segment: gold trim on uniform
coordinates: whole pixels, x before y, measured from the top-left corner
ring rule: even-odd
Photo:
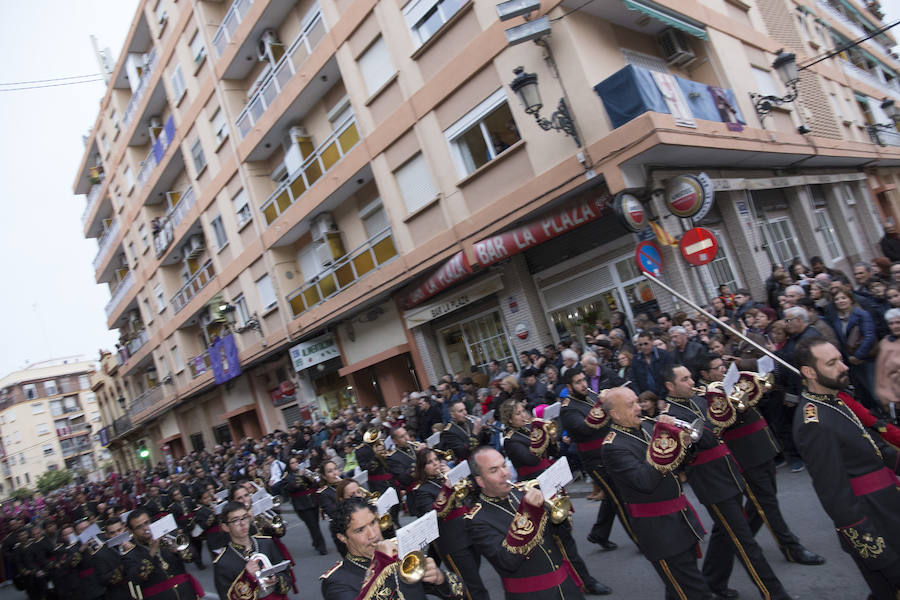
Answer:
[[[803,406],[804,422],[805,424],[814,422],[817,423],[819,422],[818,413],[818,409],[813,403],[809,402]]]
[[[876,537],[869,533],[860,534],[855,528],[850,527],[840,530],[862,559],[876,558],[883,553],[885,546],[884,538],[880,536]]]

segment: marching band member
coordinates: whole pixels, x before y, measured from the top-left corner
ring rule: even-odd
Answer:
[[[214,495],[212,489],[207,489],[200,495],[200,504],[195,513],[193,522],[203,530],[197,540],[205,540],[212,559],[214,559],[227,543],[227,535],[219,524],[217,516],[214,511],[215,503]]]
[[[194,560],[199,570],[204,570],[205,566],[202,559],[202,541],[190,535],[195,523],[194,518],[197,508],[196,504],[193,499],[184,496],[180,487],[175,487],[171,493],[172,503],[169,507],[169,511],[175,519],[178,526],[179,530],[190,537],[194,556]]]
[[[250,527],[250,535],[262,535],[271,537],[276,539],[281,538],[286,534],[286,528],[282,525],[275,525],[272,521],[265,519],[260,515],[255,515]],[[228,500],[240,503],[252,514],[252,496],[256,489],[248,480],[242,480],[232,485],[229,493]],[[221,522],[221,513],[219,516]]]
[[[139,508],[129,513],[126,524],[133,537],[134,547],[124,554],[126,578],[135,585],[139,586],[142,599],[147,599],[152,597],[158,600],[198,600],[204,596],[204,591],[196,579],[185,571],[184,560],[191,560],[190,551],[186,550],[180,554],[173,551],[162,545],[159,539],[153,539],[149,527],[151,519],[146,509]]]
[[[341,481],[340,472],[336,464],[332,461],[326,461],[320,468],[320,472],[324,485],[317,490],[317,498],[323,519],[331,519],[333,514],[337,507],[337,494],[335,486]]]
[[[441,434],[441,447],[451,451],[457,461],[465,460],[470,456],[471,452],[481,444],[487,442],[486,436],[482,430],[482,425],[480,421],[472,422],[468,417],[465,402],[461,399],[450,401],[449,412],[451,420],[445,427]]]
[[[520,481],[535,479],[547,468],[553,464],[553,458],[558,452],[556,438],[552,439],[545,427],[546,421],[536,420],[530,422],[523,402],[511,398],[503,402],[499,410],[501,422],[506,426],[507,430],[504,436],[504,450],[514,467]]]
[[[81,545],[77,539],[69,555],[69,565],[77,574],[77,587],[79,591],[79,595],[82,600],[98,600],[104,597],[106,591],[97,572],[94,556],[101,548],[87,543]],[[78,535],[82,533],[90,526],[91,522],[87,520],[82,520],[75,525],[75,534]]]
[[[220,515],[222,526],[229,535],[229,543],[214,561],[214,575],[216,590],[221,600],[255,600],[263,596],[272,600],[287,600],[287,595],[292,587],[292,575],[289,569],[270,577],[259,581],[256,574],[261,568],[259,554],[264,555],[272,566],[287,559],[273,539],[267,536],[250,535],[250,527],[253,520],[253,514],[241,502],[231,501],[224,506]]]
[[[413,474],[416,460],[416,449],[415,444],[411,442],[407,430],[401,426],[391,431],[391,436],[394,446],[386,455],[386,465],[393,478],[400,500],[404,502],[404,497],[411,491],[416,484]],[[391,508],[391,515],[394,522],[398,522],[400,509],[400,503]]]
[[[317,486],[315,481],[300,469],[300,460],[295,456],[291,456],[284,476],[285,480],[284,489],[290,496],[293,507],[297,515],[304,523],[309,531],[314,547],[321,556],[327,554],[326,543],[320,528],[318,514],[319,510],[316,501]]]
[[[489,595],[480,576],[481,557],[471,544],[463,517],[468,513],[468,507],[464,504],[465,498],[457,496],[453,487],[449,486],[445,477],[447,466],[439,461],[437,453],[426,447],[418,450],[415,468],[415,479],[419,482],[410,494],[408,501],[410,509],[415,516],[421,516],[433,509],[437,511],[440,537],[431,544],[444,563],[465,583],[468,600],[488,599]],[[468,490],[462,492],[467,496]]]
[[[381,494],[391,485],[392,476],[388,471],[386,460],[386,454],[383,441],[377,429],[371,429],[364,434],[363,441],[355,450],[355,455],[360,469],[368,471],[368,479],[370,492]]]
[[[113,548],[105,544],[94,554],[94,563],[101,582],[106,589],[106,600],[130,600],[131,596],[128,586],[128,582],[125,578],[125,568],[122,553],[131,549],[133,545],[126,541],[120,548]],[[125,526],[119,518],[110,518],[104,524],[104,532],[107,540],[117,536],[125,531]]]
[[[420,600],[428,594],[446,599],[461,600],[464,596],[464,586],[454,573],[446,573],[438,568],[431,557],[426,557],[421,580],[413,583],[408,582],[401,576],[400,563],[396,554],[396,543],[392,540],[384,541],[374,508],[361,498],[350,498],[340,504],[330,525],[335,536],[346,549],[345,558],[321,576],[321,590],[324,600],[366,600],[372,598],[387,600],[402,598],[409,600]]]

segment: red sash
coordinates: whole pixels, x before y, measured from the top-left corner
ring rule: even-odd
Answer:
[[[580,586],[580,580],[568,560],[564,560],[562,565],[552,572],[535,576],[519,578],[502,578],[504,590],[508,593],[515,594],[524,594],[546,590],[561,584],[570,576]]]
[[[527,476],[539,471],[546,469],[554,463],[550,459],[546,458],[542,458],[538,464],[533,466],[529,466],[525,465],[516,469],[518,475],[523,476]]]
[[[597,449],[601,447],[605,438],[599,438],[589,442],[577,443],[575,444],[576,448],[579,452],[588,452]]]
[[[389,473],[384,474],[380,474],[370,475],[368,476],[369,481],[386,481],[392,479],[392,475]]]
[[[184,573],[172,577],[164,581],[147,588],[142,588],[142,594],[144,598],[148,598],[173,588],[178,585],[185,583],[190,583],[194,592],[198,598],[202,598],[206,594],[198,581],[190,574]]]
[[[205,534],[216,533],[221,532],[222,530],[220,524],[216,524],[205,531]]]
[[[850,479],[852,489],[855,496],[862,496],[867,495],[891,486],[900,486],[900,481],[893,471],[886,467],[876,471],[857,477]]]
[[[761,418],[761,419],[734,429],[727,430],[722,433],[722,438],[727,441],[731,441],[739,439],[767,428],[767,422]]]
[[[82,579],[92,576],[95,572],[95,568],[89,568],[78,572],[78,577]]]
[[[306,496],[315,493],[315,490],[311,489],[307,489],[291,493],[291,498]]]
[[[684,495],[681,495],[674,499],[656,502],[644,503],[631,503],[627,504],[628,510],[631,516],[637,518],[665,516],[687,508],[689,503]]]
[[[730,454],[730,452],[726,445],[720,444],[715,447],[698,452],[694,461],[690,465],[694,466],[706,463],[726,456]]]
[[[459,517],[463,516],[468,513],[468,508],[464,506],[458,507],[452,510],[444,517],[444,521],[450,521]]]

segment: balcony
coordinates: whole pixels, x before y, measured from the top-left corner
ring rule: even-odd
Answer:
[[[86,423],[81,423],[68,427],[60,427],[56,429],[57,438],[66,439],[75,436],[83,435],[91,432],[91,426]]]
[[[883,146],[887,146],[900,147],[900,133],[896,129],[892,130],[871,126],[866,127],[872,140],[877,144]]]
[[[127,348],[130,356],[132,356],[149,341],[149,336],[146,329],[142,329],[137,335],[126,343]]]
[[[835,21],[843,25],[852,35],[854,39],[858,39],[867,36],[866,32],[852,20],[833,7],[827,0],[816,0],[816,6],[821,9]]]
[[[66,446],[62,448],[62,453],[65,458],[68,458],[91,450],[93,446],[89,443],[84,443],[82,444],[75,444],[71,446]]]
[[[188,360],[189,369],[193,378],[196,378],[204,374],[210,370],[211,366],[208,351],[204,351],[196,356],[192,357]]]
[[[166,122],[159,136],[153,144],[150,151],[147,156],[141,163],[141,168],[138,173],[137,178],[137,184],[139,188],[144,186],[149,179],[153,171],[162,160],[166,151],[173,141],[175,134],[175,129],[173,115]]]
[[[211,260],[208,260],[198,271],[194,273],[188,281],[184,285],[174,296],[171,301],[175,314],[181,311],[196,294],[204,288],[215,276],[214,269]]]
[[[325,35],[326,29],[320,11],[316,10],[309,23],[291,45],[272,71],[261,83],[235,121],[241,140],[245,137],[271,104],[279,95],[286,84],[296,73]]]
[[[107,317],[109,318],[114,310],[124,297],[134,286],[134,276],[130,270],[113,292],[110,300],[105,307]]]
[[[148,87],[148,82],[156,65],[157,59],[157,54],[154,46],[147,56],[148,58],[146,67],[143,71],[137,88],[133,93],[122,119],[123,124],[123,128],[127,128],[136,113],[138,105],[146,92]]]
[[[879,90],[884,95],[892,98],[896,101],[900,101],[900,88],[885,83],[876,76],[858,67],[852,63],[843,59],[837,58],[843,71],[848,75],[861,82],[871,86]]]
[[[221,57],[224,52],[226,46],[231,41],[232,37],[253,3],[253,0],[234,0],[227,13],[222,23],[217,30],[213,38],[212,43],[216,51],[216,58]]]
[[[117,238],[119,231],[119,221],[114,219],[100,237],[98,244],[98,252],[94,259],[93,264],[95,271],[105,262],[109,252],[113,245],[113,241]]]
[[[100,191],[102,187],[102,181],[101,183],[93,184],[87,196],[87,202],[81,218],[83,226],[85,225],[100,195]]]
[[[398,255],[392,236],[392,231],[388,228],[370,239],[364,244],[337,260],[333,265],[313,279],[308,281],[287,296],[294,318],[309,309],[352,285],[367,274],[389,262]]]
[[[158,223],[158,229],[154,234],[154,246],[157,259],[162,256],[174,240],[174,231],[183,220],[185,216],[195,204],[195,197],[192,188],[188,187],[182,194],[177,204],[168,210],[165,215]]]
[[[123,435],[129,431],[133,428],[130,417],[127,415],[125,415],[116,419],[113,424],[113,434],[109,437],[118,437]]]
[[[267,225],[271,225],[281,214],[295,202],[351,149],[359,142],[360,138],[354,117],[351,113],[342,124],[308,157],[304,161],[298,171],[290,175],[288,181],[280,185],[264,203],[261,208]]]
[[[163,386],[159,385],[149,389],[136,398],[131,404],[128,409],[128,417],[133,418],[138,414],[146,410],[163,399]]]
[[[657,85],[651,70],[633,65],[628,65],[593,87],[595,91],[601,99],[610,118],[613,128],[617,128],[648,111],[671,114],[664,95]],[[739,127],[746,122],[739,110],[733,91],[674,76],[675,80],[685,99],[693,117],[702,120],[723,122],[728,124],[730,129]],[[719,105],[726,103],[731,110],[724,108],[720,110]]]

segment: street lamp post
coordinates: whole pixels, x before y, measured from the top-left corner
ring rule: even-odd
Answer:
[[[551,115],[549,119],[541,117],[539,111],[543,106],[538,85],[538,76],[534,73],[525,73],[523,66],[518,66],[513,71],[516,76],[509,85],[512,90],[519,98],[526,113],[534,116],[539,126],[544,130],[562,131],[565,135],[573,137],[577,146],[581,148],[581,142],[575,127],[574,121],[569,111],[564,98],[560,98],[557,108]]]

